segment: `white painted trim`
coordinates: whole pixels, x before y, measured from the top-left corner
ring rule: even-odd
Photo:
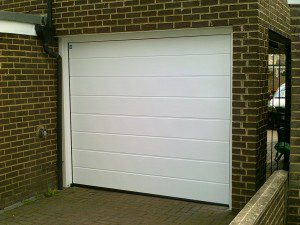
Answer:
[[[207,35],[205,36],[217,35],[232,34],[232,28],[228,27],[223,27],[219,28],[212,28],[190,29],[167,30],[161,31],[147,31],[137,32],[115,33],[110,33],[100,34],[68,36],[60,37],[68,43],[73,42],[77,42],[110,41],[114,40],[143,39],[160,38],[173,37],[190,36],[194,36]]]
[[[36,36],[35,25],[33,24],[16,22],[12,21],[8,21],[0,20],[0,33],[4,33],[17,34],[27,35]]]
[[[97,34],[89,35],[64,36],[59,38],[59,43],[60,53],[62,57],[63,69],[63,137],[64,141],[63,146],[63,181],[64,187],[69,187],[72,183],[72,166],[71,143],[71,129],[70,106],[70,97],[69,74],[69,51],[68,47],[69,43],[74,42],[81,42],[104,41],[118,40],[139,39],[151,38],[174,37],[189,36],[208,35],[219,35],[230,34],[232,38],[231,53],[231,86],[233,81],[232,77],[233,69],[232,67],[233,63],[233,32],[231,27],[223,27],[217,28],[186,29],[175,30],[157,31],[134,32],[122,33]],[[232,209],[232,121],[230,127],[230,133],[231,137],[230,142],[230,166],[229,201],[229,209]],[[231,93],[231,121],[232,119],[232,91]]]
[[[71,129],[70,125],[71,125],[70,111],[69,78],[68,46],[68,42],[63,38],[59,38],[59,52],[62,58],[62,77],[63,75],[62,82],[62,97],[63,101],[62,112],[63,116],[62,117],[63,122],[62,123],[62,134],[63,140],[62,149],[63,171],[63,187],[69,187],[72,183],[72,170],[71,137]]]
[[[300,4],[300,0],[288,0],[288,4]]]
[[[233,118],[233,114],[232,112],[233,108],[232,104],[233,104],[233,67],[233,32],[231,32],[231,62],[230,60],[231,66],[231,77],[230,75],[231,83],[230,81],[231,86],[231,90],[230,97],[231,101],[230,110],[230,115],[231,120],[230,127],[230,140],[229,163],[229,209],[232,210],[232,144],[233,140],[232,138]]]

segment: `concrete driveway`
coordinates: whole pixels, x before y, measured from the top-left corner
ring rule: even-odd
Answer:
[[[36,201],[8,211],[0,213],[0,224],[11,225],[25,224],[28,225],[91,225],[97,224],[110,225],[172,225],[178,224],[183,225],[209,225],[221,225],[229,224],[234,216],[227,207],[203,204],[163,198],[113,192],[101,190],[73,187],[60,192],[57,196],[39,199]]]

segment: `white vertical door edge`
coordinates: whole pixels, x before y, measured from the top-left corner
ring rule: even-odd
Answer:
[[[231,58],[230,62],[231,70],[230,82],[231,86],[230,97],[231,101],[230,112],[231,123],[230,124],[230,143],[229,160],[229,209],[232,210],[232,126],[233,118],[232,111],[232,107],[233,91],[232,93],[233,87],[233,32],[231,32]]]
[[[62,58],[62,72],[63,80],[62,89],[63,87],[62,94],[63,104],[62,109],[63,113],[62,120],[62,125],[63,147],[62,152],[63,168],[63,187],[70,187],[73,182],[72,179],[72,162],[71,139],[71,135],[70,102],[70,98],[69,73],[68,50],[68,42],[66,38],[59,38],[59,52]]]

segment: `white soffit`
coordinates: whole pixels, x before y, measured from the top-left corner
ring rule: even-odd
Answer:
[[[288,4],[300,4],[300,0],[288,0]]]
[[[11,21],[0,20],[0,33],[5,33],[18,34],[27,35],[36,36],[35,26],[34,24],[24,23],[19,22]]]

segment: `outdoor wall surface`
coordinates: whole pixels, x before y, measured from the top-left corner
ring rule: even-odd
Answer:
[[[268,59],[269,49],[269,30],[273,31],[289,39],[291,35],[290,24],[290,9],[286,1],[278,0],[259,0],[259,21],[258,25],[259,29],[257,40],[259,42],[259,46],[258,55],[259,53],[258,74],[256,75],[260,76],[260,83],[256,87],[259,94],[259,98],[257,99],[258,109],[258,121],[257,125],[258,133],[258,137],[257,142],[259,146],[258,157],[258,171],[260,180],[257,181],[257,187],[259,187],[265,182],[266,176],[266,168],[265,164],[267,159],[266,160],[267,150],[267,136],[268,104],[269,96],[268,91],[269,79]]]
[[[268,39],[267,30],[271,28],[285,36],[289,36],[289,20],[282,17],[290,15],[286,0],[267,1],[271,8],[270,13],[265,1],[253,0],[129,0],[105,0],[101,1],[93,0],[55,0],[54,5],[54,18],[58,36],[119,32],[128,32],[175,29],[229,26],[233,28],[233,79],[232,83],[233,99],[233,108],[232,115],[233,119],[232,140],[232,201],[234,209],[240,209],[245,205],[264,182],[265,178],[266,128],[267,93],[267,53]],[[0,10],[36,13],[41,13],[45,7],[45,1],[2,0]]]
[[[235,218],[229,225],[285,225],[287,217],[287,203],[288,181],[288,172],[284,171],[275,171],[271,176],[255,195],[251,199],[247,204]]]
[[[6,34],[0,34],[0,145],[0,209],[33,196],[37,193],[41,194],[46,192],[48,187],[55,187],[56,181],[56,91],[55,62],[44,54],[40,41],[35,37],[22,35]],[[48,133],[47,138],[37,138],[37,129],[40,125],[44,126]]]
[[[288,205],[288,224],[300,224],[300,5],[291,5],[292,31],[292,97],[291,136],[290,176],[290,180],[289,185],[290,185]]]

